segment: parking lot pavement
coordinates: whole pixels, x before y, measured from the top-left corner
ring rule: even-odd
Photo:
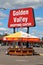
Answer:
[[[0,47],[1,51],[0,52],[0,65],[43,65],[43,56],[35,56],[37,55],[31,56],[14,56],[6,55],[5,52],[7,48],[8,47]],[[42,52],[43,50],[42,48],[42,50],[40,49]],[[38,47],[38,49],[39,49],[39,48]],[[4,49],[4,50],[3,51],[3,49]],[[35,48],[35,50],[36,50],[36,49]]]
[[[38,54],[43,54],[43,48],[39,47],[34,47],[35,52],[40,53]]]
[[[0,55],[0,65],[43,65],[43,57],[41,56],[12,56],[4,55]]]

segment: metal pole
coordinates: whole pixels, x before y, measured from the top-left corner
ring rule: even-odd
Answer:
[[[13,33],[15,33],[15,28],[13,28]]]
[[[15,48],[15,44],[17,43],[13,42],[13,48]],[[13,33],[15,33],[15,28],[13,28]]]
[[[27,27],[27,32],[29,35],[29,27]]]
[[[27,27],[27,32],[29,35],[29,27]],[[28,46],[29,42],[27,41],[26,47],[28,48]]]

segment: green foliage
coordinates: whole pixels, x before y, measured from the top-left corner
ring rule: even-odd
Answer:
[[[43,36],[42,39],[43,41]]]

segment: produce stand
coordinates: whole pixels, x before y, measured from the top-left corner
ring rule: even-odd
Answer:
[[[13,55],[22,56],[27,55],[27,56],[35,54],[34,53],[34,52],[33,48],[8,48],[7,52],[8,50],[7,54],[9,55]]]
[[[29,46],[27,46],[27,42],[29,45],[29,42],[33,42],[31,41],[36,42],[40,40],[40,39],[34,36],[31,36],[31,37],[26,33],[19,31],[21,32],[17,32],[4,37],[3,41],[4,40],[5,41],[9,41],[13,42],[13,48],[8,48],[7,50],[7,54],[12,55],[33,55],[34,53],[33,47]],[[23,47],[23,43],[24,43],[26,47]],[[17,43],[21,43],[19,44],[17,46]]]

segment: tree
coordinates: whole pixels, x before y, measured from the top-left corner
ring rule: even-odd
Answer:
[[[43,36],[42,39],[40,40],[43,40]]]
[[[4,36],[7,36],[9,34],[5,33]]]

